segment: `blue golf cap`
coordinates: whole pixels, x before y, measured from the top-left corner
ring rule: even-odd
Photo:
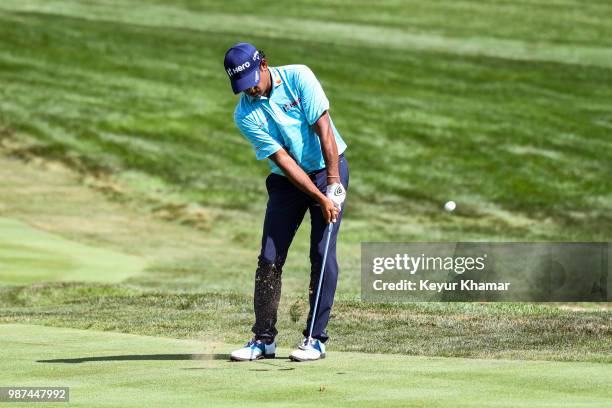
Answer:
[[[229,77],[234,94],[237,94],[249,88],[257,85],[260,79],[259,68],[261,62],[261,58],[257,49],[252,45],[248,43],[238,43],[230,48],[225,55],[224,63],[225,69]]]

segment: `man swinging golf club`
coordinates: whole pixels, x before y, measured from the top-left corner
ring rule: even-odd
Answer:
[[[311,219],[310,252],[311,267],[309,299],[310,310],[303,334],[305,338],[289,357],[295,361],[317,360],[325,356],[325,343],[328,338],[326,331],[335,292],[338,274],[336,255],[336,242],[343,212],[342,208],[349,182],[348,165],[343,153],[346,145],[329,116],[329,102],[319,82],[307,65],[268,66],[264,53],[248,43],[239,43],[230,48],[225,55],[224,65],[235,94],[242,93],[234,113],[234,120],[241,133],[252,143],[258,161],[267,158],[271,173],[266,180],[268,199],[264,220],[261,250],[255,276],[254,302],[255,322],[252,328],[254,336],[245,346],[231,353],[231,360],[246,361],[274,357],[277,314],[281,293],[281,274],[291,242],[308,209]]]

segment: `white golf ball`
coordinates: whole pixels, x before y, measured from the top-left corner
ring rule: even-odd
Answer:
[[[455,210],[456,208],[456,203],[453,201],[449,201],[444,204],[444,209],[449,212],[451,212]]]

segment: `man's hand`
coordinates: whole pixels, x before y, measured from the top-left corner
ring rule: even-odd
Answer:
[[[336,182],[327,186],[326,193],[326,197],[332,201],[339,212],[342,205],[346,198],[346,191],[341,183]]]
[[[339,209],[335,206],[334,202],[325,196],[321,196],[321,200],[318,200],[320,205],[323,216],[325,219],[327,224],[331,223],[335,223],[337,221],[337,217],[339,213]]]

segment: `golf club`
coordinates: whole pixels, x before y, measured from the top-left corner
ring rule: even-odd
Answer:
[[[311,338],[314,326],[314,322],[315,322],[318,305],[325,267],[326,260],[333,226],[333,223],[330,222],[328,225],[328,233],[326,241],[323,259],[316,293],[315,302],[312,312],[308,338]]]

